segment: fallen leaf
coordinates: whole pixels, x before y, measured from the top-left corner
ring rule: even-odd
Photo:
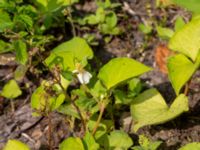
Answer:
[[[155,58],[156,64],[162,73],[166,74],[168,73],[167,64],[166,66],[167,62],[167,58],[170,56],[173,56],[175,53],[169,50],[169,49],[166,45],[162,44],[161,44],[157,46],[155,52]]]

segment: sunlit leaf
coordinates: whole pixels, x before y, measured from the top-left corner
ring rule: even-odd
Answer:
[[[169,48],[173,50],[184,54],[191,58],[194,62],[195,61],[199,51],[200,47],[200,18],[196,18],[187,24],[175,33],[171,39],[169,43]]]
[[[13,80],[8,81],[4,86],[2,90],[1,95],[9,99],[12,99],[17,97],[21,95],[22,93],[22,92],[16,81],[12,79]]]
[[[62,44],[53,49],[50,55],[45,61],[48,66],[51,67],[57,64],[64,70],[70,69],[68,70],[72,71],[76,69],[75,65],[77,64],[75,63],[81,63],[84,67],[87,63],[87,60],[93,58],[93,52],[92,50],[84,39],[77,37],[73,38],[73,39]]]
[[[200,143],[196,142],[192,143],[190,143],[178,149],[179,150],[199,150],[200,148]]]
[[[123,131],[118,130],[114,130],[116,131],[111,132],[109,138],[108,137],[109,141],[109,148],[110,150],[115,149],[119,149],[128,150],[128,148],[129,148],[133,145],[133,141],[132,140],[129,136],[128,134]]]
[[[131,105],[131,111],[132,117],[134,121],[134,131],[136,131],[140,128],[147,125],[151,125],[164,123],[168,121],[173,119],[178,116],[184,112],[188,111],[188,101],[187,97],[183,94],[179,95],[174,101],[169,108],[168,106],[163,98],[159,92],[155,89],[150,89],[144,92],[134,99]]]
[[[133,59],[127,58],[116,58],[114,59],[113,59],[102,67],[99,72],[98,77],[104,84],[107,88],[108,89],[109,89],[124,81],[132,78],[142,74],[146,72],[151,70],[152,69],[138,62]]]
[[[9,140],[3,150],[30,150],[30,148],[25,144],[17,140]]]
[[[80,138],[70,137],[68,138],[61,143],[59,147],[59,150],[85,150],[84,147],[84,146]]]
[[[178,55],[171,57],[168,60],[167,67],[168,65],[169,78],[176,93],[178,95],[181,89],[185,84],[191,77],[196,70],[197,69],[193,63],[185,56],[181,54],[178,54]]]

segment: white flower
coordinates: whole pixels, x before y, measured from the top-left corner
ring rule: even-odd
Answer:
[[[88,84],[90,80],[92,77],[92,75],[88,72],[84,70],[81,71],[75,70],[74,69],[73,73],[76,73],[79,81],[81,84]]]
[[[79,80],[81,84],[88,84],[90,80],[92,77],[92,76],[89,72],[85,71],[81,73],[79,73],[77,74],[78,80]]]

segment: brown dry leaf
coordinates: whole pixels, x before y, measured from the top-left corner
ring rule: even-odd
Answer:
[[[167,58],[170,56],[174,55],[174,52],[170,51],[166,45],[162,44],[161,44],[157,46],[155,52],[155,58],[156,64],[162,73],[166,74],[168,73],[167,64]]]

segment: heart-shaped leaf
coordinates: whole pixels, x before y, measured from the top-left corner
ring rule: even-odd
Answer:
[[[107,88],[108,89],[109,89],[126,80],[135,77],[144,73],[151,70],[152,69],[138,62],[133,59],[127,58],[115,58],[113,59],[101,68],[99,74],[98,73],[98,78],[102,81]]]
[[[84,39],[77,37],[73,38],[73,39],[62,44],[53,49],[50,55],[45,61],[48,66],[51,67],[57,64],[64,70],[68,69],[71,71],[75,70],[75,64],[78,63],[82,63],[82,64],[84,67],[87,63],[87,59],[89,59],[93,58],[93,52],[92,50]]]
[[[9,99],[12,99],[17,97],[21,95],[22,93],[22,92],[16,81],[12,79],[13,80],[8,81],[5,86],[4,86],[2,90],[1,95]]]
[[[61,143],[59,147],[59,150],[85,150],[82,142],[80,138],[70,137],[68,138]]]
[[[178,54],[178,55],[170,57],[168,60],[167,67],[168,65],[169,78],[176,93],[178,95],[181,89],[185,84],[191,77],[196,70],[197,69],[196,65],[191,62],[187,57],[182,54]]]
[[[189,23],[184,26],[184,27],[177,31],[171,39],[169,43],[169,48],[175,51],[181,52],[189,57],[194,61],[195,61],[199,51],[200,47],[200,18],[195,18],[197,19],[194,19]]]
[[[170,107],[168,107],[168,106],[163,98],[159,92],[155,89],[150,89],[144,92],[134,99],[131,105],[131,111],[132,117],[135,123],[134,126],[134,131],[136,131],[140,128],[144,126],[149,125],[164,123],[178,116],[182,113],[186,111],[188,111],[188,101],[187,97],[183,94],[179,95],[174,101]]]
[[[112,132],[111,132],[108,138],[109,142],[109,148],[110,150],[115,149],[119,149],[128,150],[128,148],[129,148],[133,145],[133,141],[132,140],[127,133],[124,132],[119,130],[117,130]]]
[[[30,150],[30,148],[25,144],[17,140],[9,140],[3,150]]]

